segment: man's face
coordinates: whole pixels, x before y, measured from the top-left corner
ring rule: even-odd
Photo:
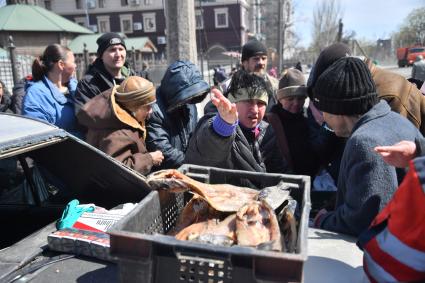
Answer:
[[[256,56],[250,57],[249,59],[242,62],[242,64],[245,70],[249,72],[254,72],[264,74],[266,73],[267,60],[267,56],[265,55],[258,55]]]
[[[257,126],[262,120],[264,116],[266,108],[266,104],[262,101],[257,99],[252,99],[248,100],[241,101],[236,103],[236,107],[238,112],[239,123],[246,128],[253,128]]]
[[[345,118],[343,118],[347,116],[337,115],[332,114],[325,112],[323,112],[323,117],[327,125],[334,131],[336,136],[343,137],[349,137],[351,133],[351,130],[349,129]]]
[[[103,60],[104,64],[107,69],[115,70],[120,69],[122,68],[125,62],[126,56],[126,50],[122,45],[118,44],[116,45],[112,45],[107,48],[104,52],[101,59]]]
[[[280,99],[279,101],[282,106],[282,108],[289,112],[294,114],[299,113],[301,112],[306,98],[301,96],[294,96],[290,97],[285,97]]]

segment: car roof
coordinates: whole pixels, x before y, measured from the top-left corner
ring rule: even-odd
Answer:
[[[50,141],[64,138],[70,135],[67,132],[54,126],[40,120],[33,119],[17,115],[0,113],[0,157],[6,152],[16,149],[37,145]]]

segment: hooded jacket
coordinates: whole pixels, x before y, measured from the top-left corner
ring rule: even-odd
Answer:
[[[162,169],[177,168],[183,164],[185,153],[189,143],[189,140],[196,126],[198,118],[194,99],[203,99],[205,95],[209,90],[209,85],[202,78],[200,73],[195,65],[188,61],[177,61],[170,65],[166,72],[156,93],[157,104],[153,106],[153,112],[147,124],[147,136],[146,143],[149,151],[153,151],[160,150],[164,156],[164,160],[160,167],[154,169]]]
[[[407,118],[409,120],[418,128],[422,134],[425,134],[425,97],[415,85],[411,83],[402,76],[398,74],[376,67],[368,58],[366,62],[372,75],[372,77],[376,85],[378,96],[382,99],[386,100],[390,106],[392,110]]]
[[[92,98],[109,89],[116,85],[120,84],[124,79],[133,74],[127,63],[122,67],[121,72],[123,77],[119,79],[114,78],[106,69],[102,60],[97,58],[89,68],[84,77],[79,82],[77,86],[75,97],[75,110],[77,114],[80,109],[86,103]]]
[[[153,165],[153,161],[151,155],[147,152],[144,139],[146,129],[126,111],[119,106],[111,95],[115,88],[112,88],[95,97],[85,104],[77,114],[78,121],[88,129],[86,140],[87,142],[131,168],[145,175],[149,173]]]
[[[335,210],[324,215],[319,221],[319,228],[358,236],[361,232],[367,228],[378,213],[388,202],[392,197],[398,186],[397,172],[394,166],[387,165],[380,156],[373,152],[373,148],[379,145],[391,145],[403,140],[413,141],[421,136],[418,130],[403,117],[392,111],[385,101],[381,101],[363,115],[355,125],[350,136],[347,141],[341,161]]]

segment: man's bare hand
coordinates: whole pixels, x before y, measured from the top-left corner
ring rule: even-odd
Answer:
[[[414,142],[408,141],[402,141],[398,143],[391,146],[378,146],[374,148],[375,152],[379,153],[387,164],[400,168],[404,168],[408,166],[410,160],[416,157],[416,146]]]
[[[229,124],[234,124],[238,119],[238,114],[237,112],[235,103],[231,103],[221,92],[220,90],[216,89],[212,89],[211,92],[211,100],[213,104],[217,107],[218,111],[219,114],[222,119]]]

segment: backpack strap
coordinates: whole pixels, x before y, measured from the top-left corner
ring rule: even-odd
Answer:
[[[289,170],[293,171],[293,164],[292,159],[289,148],[287,139],[282,123],[277,114],[270,112],[269,112],[265,115],[267,116],[267,120],[275,131],[278,145],[283,156],[287,162],[289,167]]]

